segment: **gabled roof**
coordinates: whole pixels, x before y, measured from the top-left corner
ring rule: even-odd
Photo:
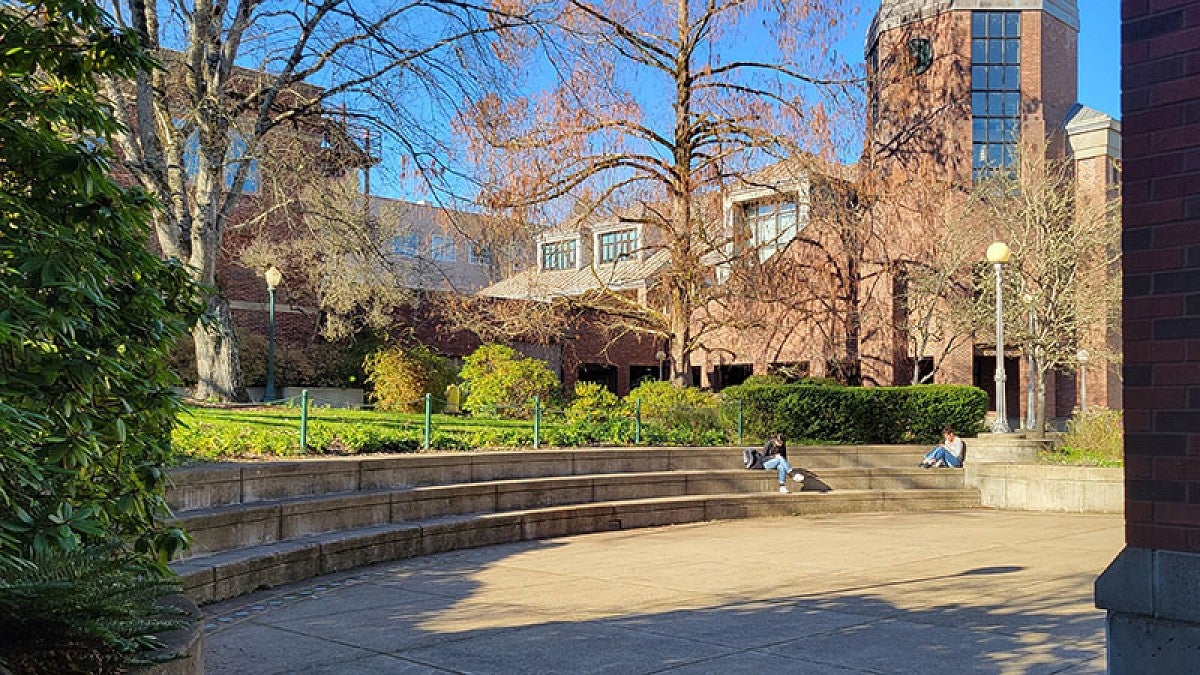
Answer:
[[[569,270],[539,271],[535,269],[525,271],[480,290],[479,295],[497,298],[548,301],[558,297],[568,297],[581,295],[589,291],[605,288],[612,290],[626,290],[646,287],[651,279],[669,263],[669,252],[660,249],[643,260],[632,259]]]
[[[1120,122],[1104,112],[1076,103],[1068,113],[1064,121],[1064,128],[1069,132],[1076,133],[1089,130],[1103,128],[1114,125],[1116,129],[1120,130]]]

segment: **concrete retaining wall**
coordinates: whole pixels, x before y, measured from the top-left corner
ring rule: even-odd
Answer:
[[[1091,513],[1121,513],[1124,509],[1124,473],[1122,468],[1079,467],[1029,464],[976,463],[969,460],[965,466],[965,484],[979,489],[982,506],[1010,510]]]

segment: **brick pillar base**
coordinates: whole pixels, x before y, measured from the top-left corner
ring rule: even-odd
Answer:
[[[1200,594],[1200,553],[1194,553],[1126,547],[1097,580],[1095,586],[1096,606],[1107,610],[1107,635],[1108,671],[1111,675],[1157,673],[1194,673],[1200,671],[1200,604],[1195,603]]]

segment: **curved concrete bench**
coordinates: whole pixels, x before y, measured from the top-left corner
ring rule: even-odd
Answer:
[[[924,450],[919,446],[833,447],[794,449],[807,468],[804,494],[778,495],[774,472],[741,469],[741,448],[633,448],[362,457],[255,464],[226,464],[175,471],[168,499],[178,510],[177,522],[191,532],[195,543],[187,558],[173,563],[189,595],[198,602],[216,601],[271,586],[370,563],[461,548],[568,534],[729,518],[862,511],[965,508],[979,506],[979,491],[963,487],[962,471],[879,467],[915,462]]]

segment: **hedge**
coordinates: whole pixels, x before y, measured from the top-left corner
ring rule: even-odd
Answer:
[[[953,426],[961,436],[971,436],[981,431],[988,406],[988,394],[979,388],[957,385],[929,385],[867,388],[830,385],[784,384],[780,385],[739,385],[725,389],[721,394],[726,402],[742,402],[745,434],[750,438],[762,438],[780,431],[792,440],[799,441],[809,440],[844,443],[923,443],[937,441],[944,425]],[[735,406],[727,405],[723,407],[723,416],[734,414]]]

